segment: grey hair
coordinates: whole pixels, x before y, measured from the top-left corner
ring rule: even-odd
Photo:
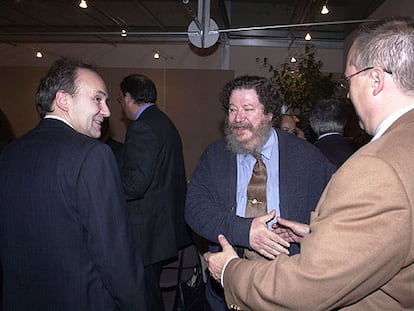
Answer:
[[[334,99],[325,99],[327,100],[322,100],[317,103],[310,113],[309,120],[312,130],[319,136],[323,134],[333,132],[337,132],[343,135],[344,128],[346,124],[347,118],[347,112],[345,104],[342,101]]]
[[[358,35],[352,45],[353,51],[349,61],[354,66],[359,70],[372,66],[377,66],[391,72],[394,80],[401,89],[410,92],[414,92],[414,21],[410,18],[394,18],[385,21],[368,24],[364,24],[360,26]]]

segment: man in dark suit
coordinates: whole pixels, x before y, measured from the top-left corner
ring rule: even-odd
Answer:
[[[329,99],[325,100],[322,100],[317,103],[310,113],[309,120],[313,131],[317,134],[318,138],[313,144],[337,167],[341,166],[354,152],[354,148],[351,142],[343,137],[344,130],[347,120],[347,111],[344,103],[339,100],[333,99]]]
[[[120,102],[127,118],[132,121],[128,128],[125,139],[123,165],[121,169],[121,175],[127,203],[130,219],[132,223],[137,246],[142,252],[144,259],[145,281],[147,303],[151,311],[164,310],[164,306],[159,283],[161,268],[164,262],[176,256],[179,248],[190,242],[184,218],[185,197],[187,186],[183,155],[181,138],[172,121],[155,105],[157,98],[157,92],[154,83],[146,76],[134,74],[124,78],[121,84]]]
[[[190,181],[186,207],[186,219],[191,228],[198,234],[211,241],[210,251],[219,251],[217,236],[222,233],[237,247],[240,255],[246,249],[253,250],[272,261],[279,254],[294,254],[299,252],[299,246],[292,243],[289,247],[273,230],[272,226],[276,215],[302,222],[309,223],[311,211],[313,211],[325,186],[336,169],[313,145],[286,132],[272,127],[274,119],[279,117],[280,105],[276,98],[276,89],[268,79],[254,76],[241,76],[228,83],[221,92],[220,99],[227,118],[225,128],[226,138],[212,144],[204,152]],[[267,215],[246,219],[247,187],[255,161],[253,153],[261,154],[267,169]],[[227,310],[222,292],[217,282],[209,280],[207,291],[207,298],[213,311]]]
[[[98,140],[104,118],[110,115],[107,103],[108,94],[105,83],[92,67],[79,61],[64,58],[56,61],[41,81],[36,94],[36,105],[41,121],[35,128],[21,138],[9,144],[2,153],[0,159],[0,250],[0,259],[3,266],[3,311],[50,310],[68,311],[83,310],[109,311],[116,310],[143,310],[145,306],[143,286],[143,262],[135,253],[119,174],[114,157],[109,147]]]

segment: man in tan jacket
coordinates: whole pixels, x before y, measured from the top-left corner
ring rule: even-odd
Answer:
[[[370,25],[363,25],[348,54],[345,73],[346,77],[342,82],[366,132],[374,136],[372,140],[347,160],[335,174],[326,188],[311,219],[309,228],[290,222],[280,221],[293,238],[301,240],[301,253],[291,257],[281,255],[272,261],[250,261],[239,258],[223,236],[218,237],[224,251],[205,255],[211,275],[224,286],[225,296],[228,306],[233,309],[262,311],[271,310],[330,310],[334,309],[353,310],[414,310],[414,137],[414,25],[411,19],[394,19]],[[310,232],[303,237],[297,228]]]

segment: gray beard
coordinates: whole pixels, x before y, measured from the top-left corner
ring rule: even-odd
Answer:
[[[261,150],[268,139],[270,135],[272,127],[272,122],[265,123],[261,123],[259,127],[253,132],[253,138],[248,142],[249,146],[248,147],[247,143],[240,142],[234,134],[233,126],[229,125],[228,121],[226,119],[224,129],[225,137],[227,144],[227,149],[232,152],[238,154],[253,154],[261,151]]]

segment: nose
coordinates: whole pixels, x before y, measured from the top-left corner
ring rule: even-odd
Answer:
[[[238,122],[243,121],[245,117],[245,114],[243,109],[239,109],[241,110],[237,110],[235,114],[235,121]]]
[[[104,102],[101,106],[101,111],[100,111],[103,116],[105,117],[109,117],[111,114],[109,107],[107,103],[108,102]]]

